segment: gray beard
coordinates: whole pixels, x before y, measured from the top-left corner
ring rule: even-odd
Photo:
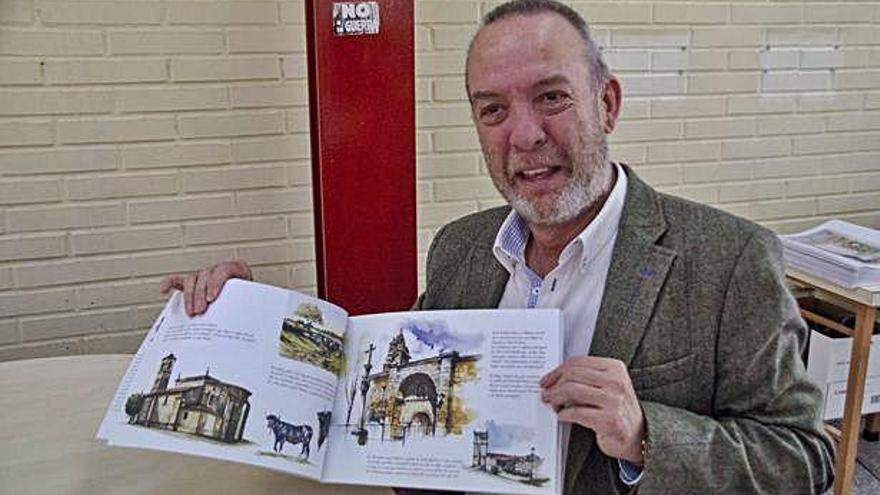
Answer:
[[[596,203],[610,188],[613,175],[613,166],[607,159],[608,152],[607,141],[604,135],[600,135],[597,143],[591,148],[584,143],[580,143],[581,150],[590,150],[580,154],[585,162],[573,168],[573,179],[560,191],[549,208],[536,206],[524,196],[518,194],[510,187],[502,187],[498,189],[515,211],[529,223],[537,225],[559,225],[572,220]]]
[[[599,200],[610,186],[612,174],[612,165],[607,162],[597,168],[592,177],[584,181],[570,181],[555,199],[555,204],[547,211],[538,208],[526,198],[514,193],[508,194],[506,198],[514,210],[529,223],[537,225],[559,225],[572,220]]]

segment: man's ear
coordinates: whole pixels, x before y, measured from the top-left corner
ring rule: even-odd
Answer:
[[[603,131],[607,134],[612,133],[616,126],[616,123],[621,111],[622,103],[622,88],[618,79],[613,75],[609,75],[602,89],[601,99],[601,103]]]

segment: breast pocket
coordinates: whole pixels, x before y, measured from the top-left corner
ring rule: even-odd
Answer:
[[[639,367],[631,368],[629,371],[634,389],[638,392],[646,391],[683,381],[690,377],[694,372],[695,357],[694,354],[688,354],[662,363]]]

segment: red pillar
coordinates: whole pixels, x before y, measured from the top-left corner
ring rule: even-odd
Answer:
[[[344,307],[354,314],[407,309],[415,299],[417,288],[416,262],[414,50],[413,0],[380,0],[372,2],[337,2],[322,0],[306,0],[306,16],[310,98],[311,144],[319,296]],[[374,33],[376,26],[376,11],[378,15],[378,33]]]

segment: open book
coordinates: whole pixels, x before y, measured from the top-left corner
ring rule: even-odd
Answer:
[[[174,293],[146,337],[123,378],[97,435],[113,445],[157,449],[251,464],[325,482],[525,494],[556,494],[561,492],[561,455],[557,421],[552,410],[540,402],[539,378],[561,362],[561,319],[558,310],[482,310],[403,312],[351,317],[342,309],[327,302],[292,291],[241,280],[231,280],[205,314],[191,319],[184,313],[182,293]]]

